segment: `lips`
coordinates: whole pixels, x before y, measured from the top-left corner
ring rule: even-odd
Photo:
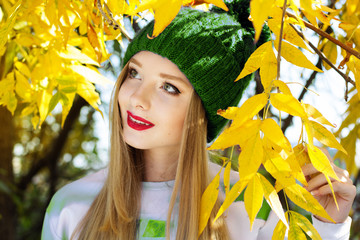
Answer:
[[[127,122],[128,126],[136,130],[140,131],[148,129],[154,127],[152,126],[156,126],[154,124],[138,116],[133,115],[130,111],[127,111],[128,116],[127,118]]]

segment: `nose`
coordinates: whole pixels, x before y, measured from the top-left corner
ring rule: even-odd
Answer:
[[[136,88],[135,88],[130,97],[130,102],[133,107],[138,108],[143,110],[147,110],[150,108],[151,104],[151,86],[149,86],[145,83],[143,82]]]

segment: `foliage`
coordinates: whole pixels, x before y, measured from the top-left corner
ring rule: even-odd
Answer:
[[[230,190],[229,173],[232,162],[228,159],[224,161],[225,175],[226,197],[217,216],[218,218],[245,188],[245,205],[252,225],[264,197],[281,220],[276,228],[274,239],[283,239],[284,231],[289,227],[289,239],[304,232],[316,240],[318,235],[309,222],[299,215],[289,210],[284,212],[277,193],[282,189],[287,197],[303,209],[328,219],[328,215],[318,202],[299,183],[306,185],[306,181],[300,166],[310,162],[327,177],[329,185],[332,186],[330,178],[337,178],[325,154],[314,145],[315,139],[324,145],[338,150],[337,157],[346,160],[348,170],[352,174],[356,174],[357,168],[355,164],[356,142],[360,137],[358,106],[360,102],[360,27],[360,3],[355,0],[348,0],[337,9],[328,7],[315,0],[287,0],[265,0],[251,0],[251,17],[255,30],[255,38],[259,37],[263,24],[267,24],[273,34],[273,39],[259,47],[248,60],[238,78],[239,79],[259,69],[262,84],[264,91],[250,98],[240,107],[233,107],[226,110],[219,110],[218,114],[232,121],[231,126],[224,131],[208,150],[225,149],[239,144],[241,151],[238,161],[240,180]],[[222,0],[170,0],[119,1],[115,0],[46,0],[0,0],[0,54],[1,58],[0,77],[0,105],[6,106],[13,115],[21,110],[20,117],[30,117],[33,128],[44,126],[45,120],[59,103],[62,107],[62,124],[63,126],[77,93],[98,111],[99,96],[93,84],[108,84],[108,80],[98,73],[97,67],[110,57],[104,41],[114,40],[122,44],[131,38],[125,28],[124,19],[143,17],[146,10],[154,14],[155,22],[154,32],[151,37],[156,37],[173,19],[182,6],[195,6],[205,3],[205,10],[210,3],[227,10]],[[281,79],[279,64],[281,57],[294,65],[320,72],[332,68],[337,70],[345,80],[346,86],[353,84],[352,96],[349,102],[348,115],[335,135],[341,137],[341,144],[325,126],[334,127],[313,105],[297,100],[288,87],[289,83]],[[301,120],[303,130],[295,147],[292,146],[282,131],[281,111]],[[199,234],[208,221],[208,216],[218,192],[219,172],[205,191],[202,200],[202,210]],[[303,36],[310,28],[320,37],[317,48]],[[307,56],[316,52],[324,62],[324,69],[314,65]],[[260,167],[265,168],[276,180],[275,187],[258,171]],[[333,21],[341,21],[340,27],[346,32],[338,34],[330,31]],[[343,59],[338,69],[334,65],[340,56],[337,46],[341,46]],[[279,110],[279,122],[272,118],[271,109]],[[340,135],[344,129],[350,129],[347,136]],[[348,76],[351,72],[355,77],[355,81]],[[338,70],[346,67],[346,74]]]

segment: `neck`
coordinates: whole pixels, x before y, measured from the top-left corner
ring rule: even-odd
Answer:
[[[143,155],[145,167],[144,172],[144,182],[159,182],[173,180],[175,179],[178,159],[180,153],[163,153],[152,150],[144,150]]]

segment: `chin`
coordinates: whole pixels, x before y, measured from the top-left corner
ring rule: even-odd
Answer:
[[[126,144],[136,149],[144,150],[149,148],[146,147],[147,144],[143,143],[139,141],[137,140],[139,139],[133,140],[135,139],[131,139],[124,137],[124,140]]]

